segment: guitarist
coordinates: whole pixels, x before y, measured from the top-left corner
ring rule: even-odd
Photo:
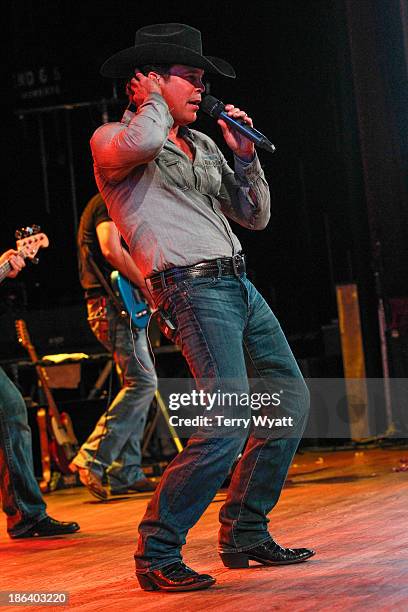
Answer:
[[[0,485],[2,506],[7,518],[7,532],[12,539],[25,538],[36,536],[52,536],[73,533],[79,530],[79,525],[75,522],[64,522],[58,521],[47,515],[45,503],[34,475],[32,459],[31,432],[28,424],[27,409],[23,398],[17,388],[0,367]],[[0,256],[0,265],[8,261],[11,267],[8,277],[15,278],[25,265],[24,259],[13,250],[8,250]]]
[[[124,246],[116,226],[110,218],[101,195],[97,193],[87,204],[82,214],[77,237],[80,280],[86,301],[89,325],[99,341],[113,356],[122,385],[120,390],[70,465],[72,471],[79,471],[80,480],[96,498],[105,499],[109,496],[103,482],[106,474],[111,495],[155,490],[155,483],[146,478],[141,467],[142,458],[140,441],[143,435],[148,410],[157,388],[157,378],[148,348],[146,329],[130,330],[128,319],[123,319],[100,279],[100,272],[109,283],[110,273],[115,269],[137,286],[147,302],[152,305],[151,298],[144,284],[143,277]]]

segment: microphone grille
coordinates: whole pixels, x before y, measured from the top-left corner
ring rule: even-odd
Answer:
[[[221,101],[210,95],[206,95],[201,104],[201,109],[206,113],[214,118],[218,118],[221,112],[224,110],[225,106]]]

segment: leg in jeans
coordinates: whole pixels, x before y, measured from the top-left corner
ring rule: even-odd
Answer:
[[[206,508],[225,479],[232,464],[241,450],[245,440],[240,435],[221,437],[202,435],[198,431],[189,441],[186,447],[169,464],[139,526],[139,544],[135,556],[137,572],[143,572],[169,565],[182,559],[180,550],[185,541],[187,532],[194,525]],[[240,284],[229,286],[227,282],[223,292],[221,288],[222,280],[204,278],[173,286],[155,299],[165,310],[169,311],[178,331],[177,341],[181,344],[183,354],[200,388],[205,387],[207,381],[213,380],[213,389],[219,388],[222,377],[243,382],[243,391],[247,389],[245,362],[242,347],[242,338],[246,317],[246,304]]]
[[[80,467],[86,467],[101,478],[106,470],[112,490],[128,486],[145,477],[141,467],[141,447],[140,442],[143,435],[147,414],[157,386],[157,379],[148,348],[146,330],[135,331],[132,336],[127,323],[119,319],[113,307],[107,304],[105,316],[94,317],[96,300],[90,300],[89,308],[90,322],[95,334],[108,350],[113,351],[115,363],[123,384],[121,389],[111,404],[106,414],[102,415],[91,434],[81,448],[73,462]]]
[[[277,414],[292,416],[294,425],[285,432],[285,436],[278,438],[276,433],[265,431],[254,431],[248,440],[245,450],[234,471],[229,487],[225,503],[220,511],[221,528],[219,538],[220,550],[241,551],[246,548],[255,546],[271,538],[266,527],[269,521],[267,516],[278,501],[285,479],[305,426],[309,403],[309,394],[300,371],[278,322],[266,302],[249,281],[244,279],[251,311],[244,336],[244,342],[257,374],[260,378],[265,380],[266,387],[275,380],[277,385],[285,388],[286,397],[282,397],[282,407],[277,409]],[[288,394],[292,395],[288,402]]]
[[[234,380],[241,393],[249,390],[243,348],[243,342],[254,308],[260,308],[260,302],[250,302],[247,284],[233,277],[215,279],[204,278],[182,283],[163,292],[157,300],[170,314],[176,322],[183,353],[198,384],[203,380],[214,379],[213,389],[224,384],[224,380]],[[137,570],[142,572],[168,565],[181,559],[180,548],[185,542],[186,534],[199,518],[213,498],[245,442],[245,432],[237,431],[235,436],[209,437],[198,433],[191,438],[187,446],[169,465],[139,527],[140,539],[135,557]],[[251,453],[246,462],[248,483],[257,460],[261,462],[263,477],[271,485],[263,490],[263,506],[267,509],[279,492],[274,489],[274,481],[282,482],[296,446],[295,442],[281,442],[274,445],[275,460],[264,461],[255,453]],[[258,334],[264,333],[267,344],[263,350],[270,369],[273,369],[275,353],[291,364],[293,359],[275,318],[269,310],[267,315],[260,316]],[[297,415],[300,406],[297,398],[293,398],[291,404],[293,414]],[[259,339],[253,330],[251,347]],[[267,537],[264,531],[258,541]]]
[[[27,531],[47,516],[45,503],[34,475],[31,431],[28,423],[26,406],[23,398],[18,390],[0,367],[0,480],[2,507],[7,516],[7,529],[10,535],[17,536]]]

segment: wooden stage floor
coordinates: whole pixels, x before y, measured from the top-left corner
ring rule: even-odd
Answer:
[[[191,531],[184,552],[185,562],[197,570],[209,572],[217,578],[217,584],[209,590],[190,593],[148,593],[140,590],[134,577],[133,555],[138,524],[150,495],[143,494],[102,504],[91,498],[83,487],[57,491],[46,496],[49,514],[61,520],[77,520],[81,525],[81,532],[67,537],[10,541],[3,526],[0,535],[1,562],[0,591],[25,591],[69,592],[69,606],[47,607],[47,609],[110,610],[136,610],[173,612],[206,611],[211,607],[218,611],[275,610],[315,611],[380,610],[408,611],[408,472],[394,470],[408,454],[408,447],[402,449],[326,450],[307,450],[296,455],[279,503],[271,515],[270,530],[281,545],[314,547],[318,553],[313,559],[303,564],[270,568],[255,565],[248,570],[228,570],[222,566],[216,551],[217,542],[218,512],[226,493],[221,490],[198,523]],[[4,609],[34,610],[43,606],[9,606]]]

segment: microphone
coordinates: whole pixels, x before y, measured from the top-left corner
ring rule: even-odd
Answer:
[[[225,111],[225,105],[221,101],[210,95],[206,95],[201,104],[200,108],[208,115],[216,119],[221,119],[233,128],[242,134],[254,143],[255,145],[272,153],[276,150],[275,146],[260,132],[242,121],[229,116]]]

